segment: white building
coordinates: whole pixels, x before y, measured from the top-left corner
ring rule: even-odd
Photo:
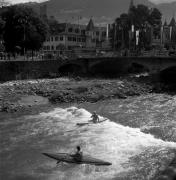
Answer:
[[[50,35],[44,43],[43,46],[43,51],[46,52],[55,52],[53,53],[59,52],[65,50],[84,49],[106,48],[107,48],[109,39],[108,38],[108,28],[106,27],[95,27],[92,19],[91,18],[87,26],[86,25],[82,25],[67,23],[63,23],[59,24],[61,31],[57,33],[53,34]]]

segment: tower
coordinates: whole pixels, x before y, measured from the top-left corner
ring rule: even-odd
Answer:
[[[170,22],[169,26],[172,27],[176,26],[176,22],[174,16],[173,16]]]
[[[91,18],[86,28],[87,31],[93,31],[94,29],[94,24],[92,18]]]
[[[128,12],[128,14],[130,14],[132,9],[134,6],[134,0],[131,0]]]
[[[87,34],[86,42],[86,46],[89,47],[95,47],[96,43],[94,37],[95,39],[94,35],[94,31],[95,29],[94,24],[92,18],[91,18],[86,28],[86,36]]]
[[[163,25],[165,28],[167,26],[167,22],[165,18],[165,21]]]
[[[174,14],[171,20],[169,25],[170,29],[170,37],[171,43],[175,48],[176,46],[176,21],[174,17]]]

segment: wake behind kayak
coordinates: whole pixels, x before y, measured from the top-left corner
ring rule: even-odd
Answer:
[[[113,164],[109,162],[108,162],[95,158],[92,157],[88,155],[82,155],[84,156],[80,159],[79,160],[74,157],[73,155],[66,153],[41,153],[44,155],[53,159],[57,160],[59,162],[73,163],[78,164],[87,164],[99,166],[108,166]]]
[[[101,121],[95,123],[91,120],[87,122],[82,123],[78,123],[75,125],[79,126],[83,126],[91,124],[99,124],[109,119],[105,119]]]

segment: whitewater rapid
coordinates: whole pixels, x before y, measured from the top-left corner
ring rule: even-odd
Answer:
[[[3,133],[9,134],[0,151],[2,156],[4,156],[3,162],[3,167],[5,171],[3,175],[7,179],[14,179],[11,177],[23,177],[24,179],[51,180],[72,180],[127,179],[144,180],[153,178],[159,170],[164,169],[168,162],[172,160],[174,156],[174,149],[176,149],[176,143],[172,142],[166,142],[162,140],[154,138],[152,135],[143,133],[137,128],[126,127],[111,121],[107,120],[99,124],[91,124],[79,127],[75,124],[87,122],[90,119],[91,113],[84,109],[73,107],[68,108],[56,108],[49,112],[44,112],[37,115],[32,115],[18,118],[13,121],[9,120],[9,122],[6,121],[2,129]],[[107,161],[112,163],[112,166],[106,167],[99,167],[88,165],[62,164],[56,167],[56,161],[43,156],[41,152],[50,152],[55,153],[60,152],[73,153],[77,145],[81,146],[83,153],[102,160]],[[102,120],[107,117],[100,117],[100,120]],[[9,129],[8,127],[14,127]]]

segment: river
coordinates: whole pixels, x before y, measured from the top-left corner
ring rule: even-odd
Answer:
[[[69,105],[66,107],[57,106],[46,111],[31,115],[23,115],[16,117],[11,116],[1,119],[0,124],[0,140],[1,144],[0,153],[0,174],[1,180],[95,180],[107,180],[111,179],[116,180],[150,180],[157,176],[159,172],[165,169],[175,156],[174,152],[176,148],[176,123],[175,119],[176,115],[176,96],[172,96],[160,94],[152,94],[143,96],[129,98],[121,100],[108,100],[96,103],[86,103],[79,105]],[[43,152],[64,152],[73,153],[77,145],[81,146],[84,154],[88,154],[92,156],[112,163],[112,166],[105,167],[88,165],[62,164],[56,166],[56,161],[48,158],[41,154]],[[92,124],[79,127],[75,123],[86,122],[90,119],[91,112],[95,110],[101,115],[100,119],[109,119],[99,124]]]

